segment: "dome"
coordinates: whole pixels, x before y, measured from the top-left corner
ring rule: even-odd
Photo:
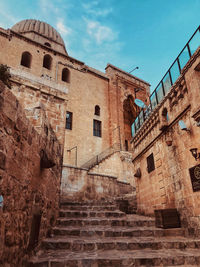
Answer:
[[[28,37],[35,40],[33,41],[39,41],[41,44],[41,42],[42,41],[37,38],[33,37],[34,36],[29,34],[32,33],[33,33],[41,36],[49,40],[47,41],[53,42],[63,47],[66,54],[65,46],[64,42],[61,36],[52,26],[47,23],[38,20],[30,19],[26,19],[28,20],[23,20],[15,24],[11,29],[12,30]],[[43,44],[46,44],[44,41]],[[55,49],[55,45],[54,43],[54,47]],[[55,50],[59,50],[61,49],[57,49]]]

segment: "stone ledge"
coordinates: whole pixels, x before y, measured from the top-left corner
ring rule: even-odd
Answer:
[[[76,169],[88,171],[88,169],[87,168],[83,168],[71,165],[63,164],[63,167],[71,168]]]
[[[89,173],[87,174],[93,176],[91,175],[96,176],[98,176],[105,177],[113,179],[118,179],[116,178],[118,177],[105,174],[93,173]]]

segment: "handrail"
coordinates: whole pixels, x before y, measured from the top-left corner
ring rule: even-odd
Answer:
[[[121,149],[121,144],[119,143],[115,143],[114,145],[101,152],[101,153],[95,156],[91,159],[81,166],[81,168],[84,168],[89,169],[96,165],[97,165],[105,159],[110,156],[116,152],[120,151]]]
[[[165,74],[154,90],[149,97],[149,106],[144,110],[142,109],[139,114],[136,118],[132,125],[132,136],[136,135],[135,134],[140,128],[144,122],[149,116],[156,106],[162,101],[165,96],[170,90],[171,87],[176,81],[180,75],[182,70],[189,60],[194,53],[200,45],[200,26],[199,26],[189,40],[181,51],[173,62],[170,67]]]

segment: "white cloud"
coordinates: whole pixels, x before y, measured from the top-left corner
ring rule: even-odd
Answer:
[[[57,22],[56,26],[58,30],[61,35],[69,35],[71,33],[71,29],[70,28],[65,26],[63,22],[61,20]]]
[[[39,4],[40,8],[44,14],[48,14],[50,12],[54,12],[52,13],[58,14],[59,13],[59,9],[56,4],[55,4],[52,2],[48,0],[39,0]]]
[[[100,8],[97,7],[98,3],[99,5],[98,1],[92,1],[94,2],[82,4],[82,6],[88,14],[94,15],[96,16],[100,16],[104,17],[111,13],[112,13],[113,9],[111,7],[109,8],[104,9]]]
[[[86,20],[87,26],[87,31],[90,36],[96,40],[97,44],[101,44],[103,42],[109,42],[114,41],[117,37],[117,33],[113,31],[110,27],[101,25],[100,23],[96,21]]]

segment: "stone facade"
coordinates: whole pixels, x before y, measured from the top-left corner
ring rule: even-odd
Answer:
[[[14,25],[12,29],[8,30],[0,29],[0,40],[1,52],[0,63],[6,64],[11,68],[12,80],[12,88],[13,92],[18,98],[25,109],[35,108],[42,103],[45,107],[48,118],[59,140],[64,146],[64,164],[81,166],[89,160],[111,146],[116,143],[121,143],[121,149],[130,149],[131,131],[131,124],[136,116],[136,106],[133,101],[136,96],[144,100],[148,99],[149,89],[148,83],[110,64],[106,67],[106,73],[101,72],[86,65],[82,62],[69,56],[66,51],[61,36],[58,43],[47,34],[56,31],[49,25],[44,26],[49,30],[43,32],[43,23],[31,20],[26,20]],[[93,131],[93,120],[101,121],[101,137],[94,136]],[[72,129],[65,129],[66,111],[72,112]],[[29,67],[22,65],[22,55],[27,52],[31,55]],[[43,61],[45,56],[51,56],[51,65],[49,69],[43,66]],[[64,68],[69,72],[66,81],[63,81],[62,72]],[[95,115],[95,106],[99,106],[100,110],[100,115]],[[77,162],[75,162],[75,150],[71,150],[73,147],[77,147]],[[134,107],[134,111],[129,114],[131,105]],[[136,94],[135,89],[142,89]],[[47,41],[49,45],[45,45]]]
[[[139,213],[152,216],[155,210],[175,208],[179,211],[182,225],[188,234],[200,234],[199,205],[200,191],[193,188],[190,177],[191,168],[199,165],[190,152],[191,147],[199,149],[200,101],[199,91],[200,87],[200,48],[193,55],[168,93],[145,121],[132,139],[131,126],[140,111],[135,102],[136,97],[149,106],[149,84],[142,80],[108,63],[105,73],[89,67],[83,62],[69,56],[60,34],[48,24],[34,20],[27,20],[18,23],[11,29],[7,30],[0,28],[0,64],[8,64],[11,74],[11,90],[6,89],[1,85],[0,105],[1,109],[1,119],[0,184],[1,194],[4,199],[0,226],[2,262],[15,266],[20,266],[20,260],[35,243],[48,234],[58,215],[59,196],[61,184],[61,197],[68,201],[97,201],[112,198],[128,202]],[[186,128],[180,129],[179,120],[185,121]],[[135,202],[135,185],[136,186],[137,206]],[[34,229],[39,229],[34,235]]]
[[[23,109],[19,102],[9,89],[5,88],[0,82],[0,131],[1,135],[0,140],[0,195],[3,195],[3,207],[0,207],[0,266],[21,266],[21,262],[25,254],[31,249],[47,235],[49,230],[54,224],[58,215],[60,188],[62,161],[62,148],[47,120],[43,120],[44,124],[38,127],[36,131],[32,124],[27,118]],[[40,225],[38,233],[34,231],[36,221]],[[49,162],[56,165],[52,168],[46,165]]]
[[[199,140],[200,130],[198,126],[200,104],[200,97],[199,93],[200,87],[200,73],[198,69],[200,61],[200,50],[198,49],[184,68],[181,75],[163,100],[156,108],[153,112],[150,117],[136,134],[132,140],[132,146],[135,152],[133,160],[134,170],[135,174],[140,167],[141,173],[141,178],[136,178],[136,187],[138,211],[140,213],[151,215],[158,209],[177,208],[181,216],[182,226],[186,229],[188,234],[199,234],[200,224],[199,216],[200,212],[199,205],[200,195],[199,191],[194,192],[192,186],[189,169],[199,164],[199,160],[195,160],[190,151],[191,148],[195,148],[200,149]],[[147,158],[153,153],[155,169],[150,172],[147,169]],[[182,130],[179,124],[179,120],[183,120],[187,128]],[[168,120],[165,119],[166,110],[168,114]]]

